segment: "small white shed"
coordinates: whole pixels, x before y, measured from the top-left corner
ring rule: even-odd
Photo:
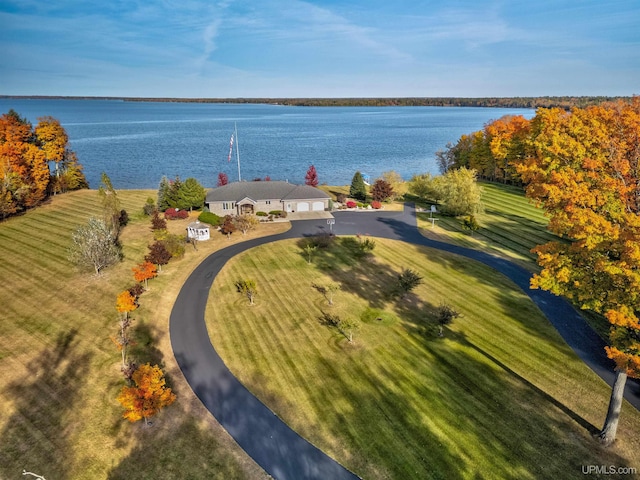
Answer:
[[[187,235],[189,239],[194,239],[199,241],[206,240],[210,240],[210,225],[196,221],[197,222],[190,223],[187,228]]]

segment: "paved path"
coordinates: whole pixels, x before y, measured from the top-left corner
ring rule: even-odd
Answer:
[[[243,386],[230,372],[211,344],[204,320],[204,314],[208,297],[214,278],[230,258],[247,249],[266,243],[288,238],[295,238],[329,231],[326,220],[292,221],[292,228],[283,234],[253,240],[230,246],[209,256],[194,271],[184,285],[173,308],[170,319],[170,337],[175,358],[192,389],[208,409],[237,442],[265,471],[278,480],[325,479],[358,479],[356,475],[344,468],[293,431]],[[408,205],[403,212],[336,212],[333,232],[338,235],[361,234],[400,240],[458,254],[482,262],[507,276],[530,296],[580,358],[611,386],[614,376],[611,362],[604,353],[604,343],[567,302],[544,291],[529,289],[530,272],[512,263],[485,253],[424,238],[417,230],[415,209]],[[640,410],[640,383],[630,379],[625,392],[625,398]]]

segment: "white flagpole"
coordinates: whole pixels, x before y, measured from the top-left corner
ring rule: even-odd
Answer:
[[[237,131],[237,125],[235,121],[234,123],[235,136],[236,148],[237,159],[238,173],[238,180],[240,183],[241,179],[240,166],[239,147],[239,143]]]

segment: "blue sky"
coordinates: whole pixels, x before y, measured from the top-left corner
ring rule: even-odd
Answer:
[[[345,0],[313,1],[279,0],[198,1],[190,0],[107,0],[0,0],[0,94],[19,95],[138,96],[150,97],[353,97],[460,96],[625,95],[640,94],[640,0],[539,0],[465,1]]]

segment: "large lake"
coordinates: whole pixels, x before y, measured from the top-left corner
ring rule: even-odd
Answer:
[[[69,136],[71,149],[76,152],[92,189],[99,186],[101,172],[106,172],[117,189],[156,189],[162,176],[187,178],[194,177],[207,187],[215,186],[219,172],[227,173],[231,182],[238,179],[236,155],[228,162],[230,137],[237,123],[242,180],[265,177],[302,184],[309,165],[315,165],[321,184],[348,185],[357,169],[374,179],[387,170],[396,170],[405,180],[418,173],[438,173],[434,152],[444,149],[448,141],[455,143],[461,135],[479,130],[489,121],[510,114],[532,118],[536,111],[527,109],[424,107],[301,107],[255,104],[209,104],[154,102],[129,102],[114,100],[94,100],[0,99],[0,114],[13,109],[35,125],[39,117],[49,115],[61,121]]]

